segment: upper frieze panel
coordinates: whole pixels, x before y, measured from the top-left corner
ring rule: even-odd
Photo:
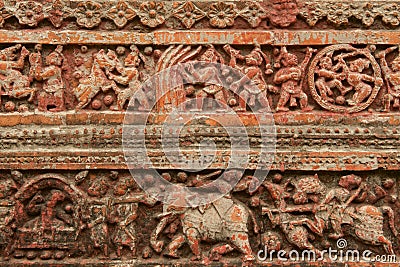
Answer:
[[[117,0],[108,1],[98,0],[83,1],[57,0],[0,0],[0,28],[12,30],[36,28],[79,30],[79,29],[92,29],[110,31],[116,30],[139,31],[150,31],[158,29],[186,30],[191,29],[245,29],[251,28],[261,30],[285,28],[294,29],[324,29],[329,28],[336,29],[345,26],[349,28],[396,28],[400,23],[400,1],[383,1],[379,0],[365,1],[326,1],[313,0],[309,1],[289,0],[233,1],[210,1],[206,0],[194,1],[149,1]]]

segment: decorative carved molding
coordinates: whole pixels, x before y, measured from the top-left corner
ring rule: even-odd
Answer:
[[[226,2],[196,1],[82,1],[53,0],[49,1],[27,1],[5,0],[1,2],[2,6],[1,26],[3,27],[11,17],[17,18],[22,27],[36,27],[44,24],[43,20],[47,19],[55,28],[62,28],[71,23],[71,20],[75,21],[78,27],[91,29],[99,27],[109,30],[125,28],[125,26],[131,28],[139,27],[145,29],[153,29],[164,25],[168,28],[180,29],[181,28],[188,29],[199,24],[208,28],[228,28],[233,26],[238,18],[246,22],[248,26],[255,28],[268,18],[272,25],[285,28],[296,21],[296,16],[299,12],[297,1],[293,0],[287,1],[266,1],[258,3],[249,1],[243,2],[234,1]]]
[[[330,123],[330,126],[308,125],[278,125],[276,129],[277,134],[276,139],[277,152],[270,168],[274,170],[310,170],[333,171],[355,170],[362,171],[382,169],[399,170],[399,164],[400,157],[398,150],[400,144],[398,140],[400,129],[398,125],[379,126],[384,120],[389,121],[396,117],[381,117],[373,123],[366,124],[363,120],[364,127],[354,125],[355,121],[348,125]],[[54,169],[71,169],[94,168],[127,169],[122,148],[122,127],[118,125],[90,125],[35,126],[33,125],[19,126],[18,131],[11,127],[3,127],[1,134],[2,140],[0,158],[0,169],[13,169],[46,169],[50,166]],[[209,169],[223,168],[227,163],[222,159],[229,149],[229,138],[220,128],[201,125],[195,125],[182,130],[182,139],[187,141],[178,148],[186,157],[182,162],[182,167],[188,162],[193,162],[193,166],[201,164],[201,160],[195,150],[200,142],[213,142],[219,147],[216,157],[210,161]],[[164,151],[178,151],[176,147],[166,145],[160,150],[161,139],[167,144],[171,141],[168,137],[161,138],[162,126],[148,126],[146,131],[152,135],[137,134],[137,138],[145,135],[148,154],[153,164],[144,166],[165,169],[177,168],[181,165],[171,164],[176,158],[165,155]],[[246,128],[253,147],[258,147],[261,141],[256,128],[250,126]],[[252,155],[253,162],[248,165],[249,169],[259,169],[263,164],[255,151]],[[137,168],[143,167],[143,162],[137,161]]]
[[[1,7],[0,26],[7,28],[12,17],[16,18],[21,26],[25,28],[34,27],[42,27],[48,23],[55,28],[67,28],[67,24],[79,28],[110,30],[140,28],[150,30],[157,28],[181,29],[200,28],[229,28],[235,25],[242,27],[259,28],[263,26],[282,28],[288,27],[299,22],[295,16],[299,15],[311,27],[317,27],[323,20],[336,27],[352,24],[350,20],[354,19],[365,27],[372,27],[379,22],[390,27],[397,27],[400,22],[398,15],[400,9],[399,1],[342,1],[338,4],[334,1],[323,1],[315,0],[311,1],[281,0],[212,2],[208,1],[106,1],[69,1],[65,0],[37,1],[2,0]]]
[[[262,260],[259,252],[284,250],[299,253],[310,251],[319,256],[324,249],[344,247],[399,258],[400,192],[400,31],[400,1],[333,1],[311,0],[198,1],[0,0],[0,205],[0,266],[52,265],[135,266],[274,265],[283,263],[275,256]],[[224,182],[215,188],[220,198],[207,204],[188,208],[164,204],[154,199],[169,189],[164,184],[153,186],[151,198],[133,177],[142,179],[145,184],[155,185],[155,173],[165,180],[188,190],[213,183],[220,176]],[[169,67],[177,67],[172,75],[156,85],[141,86]],[[233,155],[246,157],[244,172],[226,169]],[[198,203],[196,199],[180,195],[183,191],[173,191],[178,203]],[[216,78],[216,64],[223,71],[216,84],[200,81],[199,77]],[[177,91],[168,91],[170,77],[182,82]],[[247,143],[250,151],[235,150],[232,145]],[[276,150],[273,158],[264,156],[263,149]],[[175,117],[169,112],[177,107],[185,111]],[[226,183],[236,179],[238,183],[228,192]],[[142,153],[126,154],[126,146]],[[180,129],[168,128],[168,119]],[[356,262],[363,266],[377,266],[368,262]],[[332,264],[326,255],[321,264]],[[123,139],[126,133],[132,133],[131,140]],[[214,151],[208,151],[207,144],[214,144]],[[305,264],[301,258],[294,265]],[[133,100],[128,113],[128,101]]]
[[[303,1],[303,7],[300,11],[300,14],[310,26],[316,26],[317,23],[325,19],[336,26],[348,25],[353,18],[362,23],[363,26],[370,27],[380,19],[385,25],[395,27],[400,24],[398,13],[400,9],[399,1],[340,1],[339,3],[336,1],[323,1],[318,0],[314,1]]]

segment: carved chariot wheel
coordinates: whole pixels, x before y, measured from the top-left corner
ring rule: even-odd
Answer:
[[[347,44],[340,44],[338,45],[333,45],[325,48],[320,51],[311,62],[307,76],[311,94],[314,100],[322,107],[327,110],[339,113],[350,113],[359,112],[370,106],[375,99],[382,85],[381,69],[371,52],[374,51],[373,47],[361,48],[356,48]],[[320,67],[321,59],[331,58],[333,67],[338,63],[338,58],[352,59],[345,64],[357,61],[355,59],[361,59],[365,62],[369,61],[368,67],[359,72],[351,72],[356,75],[368,75],[374,78],[374,81],[361,81],[365,84],[369,85],[372,89],[368,95],[363,100],[358,103],[349,104],[357,88],[351,86],[348,82],[349,76],[345,73],[340,82],[341,88],[349,88],[341,91],[332,87],[331,94],[328,98],[324,97],[315,82],[322,76],[319,76],[317,71]],[[332,82],[333,79],[327,78],[327,83]],[[343,66],[340,71],[344,72]]]

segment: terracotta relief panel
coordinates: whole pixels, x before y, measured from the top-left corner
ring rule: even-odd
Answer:
[[[92,264],[100,259],[104,261],[136,259],[149,264],[160,262],[186,262],[186,257],[199,264],[207,264],[216,261],[236,263],[257,260],[265,264],[277,257],[267,251],[311,251],[316,258],[323,257],[323,251],[330,247],[341,249],[339,240],[362,251],[367,249],[375,253],[395,255],[398,250],[396,239],[399,212],[397,172],[382,172],[378,171],[353,173],[311,172],[284,172],[271,172],[263,184],[252,194],[248,193],[248,182],[254,178],[251,172],[246,172],[232,192],[209,204],[195,208],[180,208],[160,203],[139,188],[133,177],[126,171],[76,171],[47,173],[11,171],[2,175],[1,206],[1,244],[3,251],[3,260],[12,262],[24,259],[31,261],[44,260],[60,260],[76,264],[82,259]],[[220,172],[211,170],[200,174],[177,171],[160,171],[161,175],[171,182],[193,186],[213,180]],[[150,174],[143,172],[143,178],[149,181],[155,178]],[[227,171],[224,176],[235,176],[237,172]]]
[[[0,6],[0,215],[0,265],[5,266],[210,266],[273,266],[281,264],[329,266],[397,266],[400,259],[399,227],[400,223],[399,177],[400,165],[400,66],[399,1],[321,1],[317,0],[191,1],[128,1],[2,0]]]

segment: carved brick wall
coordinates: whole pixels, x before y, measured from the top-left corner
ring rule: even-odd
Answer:
[[[348,251],[371,252],[368,257],[384,256],[387,261],[400,260],[400,178],[400,33],[400,1],[374,1],[266,0],[217,2],[213,1],[150,1],[0,0],[0,237],[1,265],[78,265],[153,266],[166,265],[199,266],[211,264],[218,266],[266,265],[281,264],[277,254],[262,260],[265,250],[285,251],[286,255],[310,251],[320,259],[316,264],[375,266],[365,258],[353,264],[349,259],[333,260],[322,252],[329,249]],[[218,188],[223,197],[199,207],[186,208],[162,203],[138,185],[137,179],[154,185],[154,170],[170,183],[192,187],[207,185],[218,177],[239,182],[230,193]],[[229,160],[239,152],[232,149],[232,132],[239,142],[248,142],[250,150],[243,173],[227,169]],[[168,114],[184,104],[181,120],[189,122],[179,128],[178,143],[174,143],[173,135],[164,134]],[[131,129],[126,125],[142,125],[128,145],[130,149],[142,151],[136,140],[144,140],[146,160],[136,155],[130,158],[123,149],[123,135]],[[177,90],[167,92],[164,84],[151,83],[154,76],[170,68],[183,66],[166,79],[185,81]],[[208,79],[216,73],[216,64],[222,69],[221,86],[195,81],[200,77]],[[204,158],[198,150],[206,143],[215,143],[215,155]],[[249,190],[258,177],[265,178],[256,190]],[[202,118],[190,119],[192,108],[201,113]],[[272,157],[264,157],[263,148],[274,152]],[[192,71],[205,63],[210,64],[199,71]],[[308,260],[288,261],[294,265]],[[248,79],[239,82],[239,75]],[[212,113],[212,119],[203,119]]]

